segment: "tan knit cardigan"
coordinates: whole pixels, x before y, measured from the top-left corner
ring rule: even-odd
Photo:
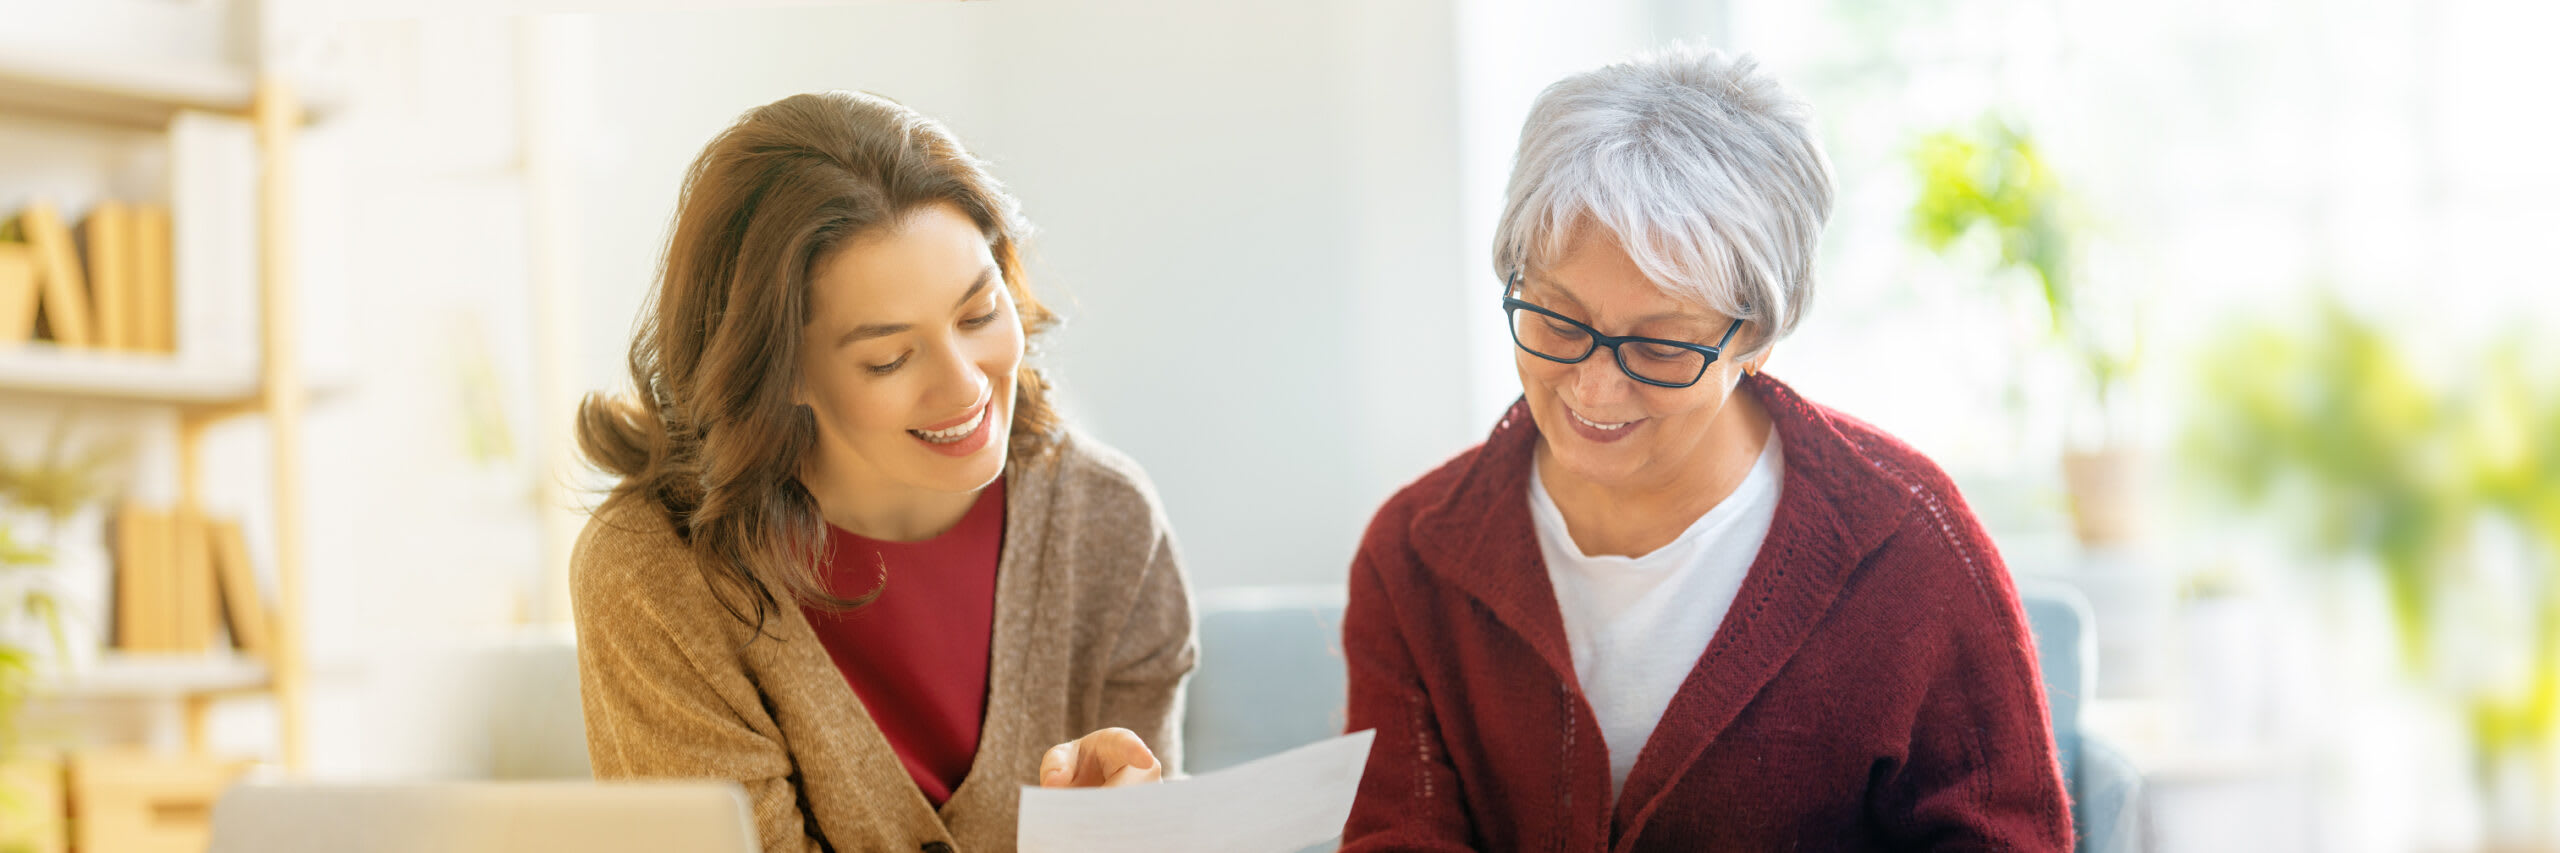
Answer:
[[[989,693],[975,763],[938,813],[923,796],[789,596],[761,639],[721,606],[656,504],[630,500],[590,519],[571,559],[587,742],[597,777],[731,778],[745,785],[766,851],[1014,851],[1019,785],[1034,784],[1045,749],[1107,726],[1138,732],[1170,770],[1181,768],[1179,733],[1183,688],[1198,654],[1185,576],[1153,488],[1134,462],[1071,431],[1047,460],[1010,466],[989,661]]]

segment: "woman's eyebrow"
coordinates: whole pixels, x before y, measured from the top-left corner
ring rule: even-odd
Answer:
[[[982,269],[978,277],[955,303],[955,310],[959,307],[965,305],[978,294],[984,290],[994,281],[997,271],[995,267],[991,265]]]
[[[837,340],[836,346],[841,347],[865,340],[899,334],[913,329],[915,325],[908,323],[876,323],[859,325],[848,331]],[[956,303],[955,307],[966,304],[993,283],[996,275],[995,267],[989,266],[982,269],[978,277]]]
[[[1521,281],[1521,288],[1525,297],[1533,290],[1546,298],[1562,300],[1562,304],[1567,304],[1578,309],[1583,307],[1577,298],[1561,284],[1550,278],[1543,277],[1531,278],[1524,276]]]
[[[1588,309],[1559,282],[1543,276],[1537,279],[1523,278],[1522,284],[1524,295],[1533,284],[1539,292],[1562,300],[1571,307],[1582,310],[1588,313]],[[1681,320],[1698,321],[1698,317],[1694,314],[1683,312],[1675,309],[1650,313],[1627,321],[1626,326],[1640,326],[1660,321]]]

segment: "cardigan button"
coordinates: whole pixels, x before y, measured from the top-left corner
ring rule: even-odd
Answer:
[[[953,847],[948,843],[939,840],[926,842],[921,847],[921,853],[953,853]]]

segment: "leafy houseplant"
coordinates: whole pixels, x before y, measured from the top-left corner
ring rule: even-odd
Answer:
[[[2307,336],[2259,327],[2233,334],[2211,352],[2200,386],[2206,397],[2184,443],[2202,479],[2246,510],[2275,515],[2329,565],[2376,570],[2398,635],[2401,669],[2460,710],[2472,738],[2474,770],[2484,792],[2521,785],[2537,809],[2547,810],[2556,792],[2552,750],[2560,736],[2560,446],[2560,377],[2529,377],[2520,341],[2496,347],[2450,387],[2437,387],[2400,352],[2387,330],[2330,304]],[[2490,830],[2539,834],[2529,842],[2547,850],[2560,840],[2546,812],[2509,820],[2490,814]],[[2483,546],[2483,530],[2506,530],[2523,543],[2506,572],[2492,571],[2499,556]],[[2479,640],[2447,648],[2446,638]]]
[[[1991,273],[2011,280],[2024,279],[2029,293],[2041,305],[2044,337],[2069,357],[2098,418],[2099,436],[2095,447],[2072,447],[2064,455],[2064,474],[2072,492],[2075,526],[2082,541],[2095,545],[2122,541],[2132,535],[2131,452],[2117,431],[2132,354],[2102,333],[2101,310],[2077,270],[2080,231],[2071,212],[2070,199],[2027,131],[2009,122],[1987,117],[1976,129],[1947,129],[1924,135],[1910,154],[1920,192],[1910,211],[1910,232],[1921,245],[1944,256],[1956,257],[1975,234],[1986,234],[1997,249]]]
[[[29,650],[0,641],[0,761],[4,761],[15,751],[14,722],[28,692],[34,673],[34,656]],[[17,542],[6,525],[0,525],[0,573],[16,573],[46,566],[50,560],[45,552]],[[49,594],[35,589],[21,603],[25,615],[45,619],[48,629],[59,635],[59,617]]]
[[[57,655],[67,654],[70,645],[63,626],[60,602],[44,578],[27,574],[49,570],[62,521],[104,496],[111,482],[110,474],[128,454],[122,442],[101,442],[75,454],[67,450],[68,418],[54,427],[42,455],[23,463],[0,447],[0,508],[21,511],[0,515],[0,578],[7,600],[0,600],[0,625],[20,624],[31,619],[44,629]],[[5,759],[14,746],[16,713],[25,698],[40,661],[37,652],[13,642],[14,632],[0,632],[0,759]],[[33,542],[15,524],[26,520],[29,512],[42,521],[43,542]]]
[[[122,441],[99,442],[76,454],[67,451],[69,417],[57,421],[40,456],[23,464],[5,448],[0,448],[0,628],[33,623],[40,625],[55,654],[67,667],[71,649],[50,575],[64,520],[103,497],[127,451]],[[0,631],[0,828],[0,851],[32,849],[32,841],[13,830],[27,824],[22,811],[31,808],[11,785],[10,761],[16,756],[19,714],[31,690],[42,662],[38,650],[19,644],[23,631]],[[22,526],[41,526],[43,542],[29,542]]]

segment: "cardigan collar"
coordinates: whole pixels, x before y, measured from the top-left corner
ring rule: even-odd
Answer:
[[[1872,453],[1842,434],[1842,416],[1804,400],[1780,381],[1763,374],[1748,377],[1739,385],[1769,412],[1786,458],[1778,506],[1769,532],[1721,626],[1674,697],[1636,762],[1615,806],[1613,837],[1627,847],[1674,782],[1800,648],[1855,570],[1889,536],[1912,504]],[[1524,642],[1560,679],[1580,690],[1558,605],[1535,536],[1525,491],[1539,431],[1524,400],[1516,403],[1439,494],[1428,496],[1411,524],[1417,556],[1441,582],[1467,593]]]
[[[1049,624],[1052,610],[1039,604],[1065,594],[1058,573],[1038,571],[1058,482],[1055,457],[1034,464],[1008,464],[1003,542],[1000,551],[991,634],[987,700],[975,760],[959,786],[938,809],[925,797],[849,683],[839,676],[808,682],[781,681],[765,685],[769,691],[817,691],[816,704],[827,711],[821,724],[852,740],[847,773],[802,773],[802,783],[811,787],[845,785],[861,799],[863,793],[887,798],[868,802],[872,815],[844,815],[816,808],[809,815],[829,837],[861,837],[852,822],[889,818],[905,826],[934,828],[948,840],[960,825],[1012,811],[1025,769],[998,765],[1007,756],[1036,753],[1052,744],[1007,742],[1013,728],[992,722],[1025,716],[1030,699],[1022,694],[1034,668],[1061,666],[1060,647],[1035,650],[1036,637],[1057,636],[1066,629]],[[787,665],[796,671],[840,673],[799,607],[781,606],[775,626],[780,642],[763,652],[790,658]],[[791,602],[788,591],[770,583],[767,588],[777,601]]]

